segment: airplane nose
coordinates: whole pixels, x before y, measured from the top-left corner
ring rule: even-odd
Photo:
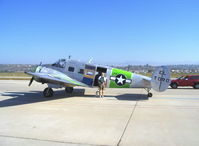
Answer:
[[[35,72],[40,72],[42,68],[42,66],[37,66],[35,70]]]

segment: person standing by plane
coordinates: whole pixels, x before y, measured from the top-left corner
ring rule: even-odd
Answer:
[[[99,94],[100,97],[104,97],[104,90],[106,86],[106,82],[107,80],[104,73],[101,73],[101,76],[99,76],[98,80]]]

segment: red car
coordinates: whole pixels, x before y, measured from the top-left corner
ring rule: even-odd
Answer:
[[[172,80],[170,86],[174,89],[178,88],[178,86],[191,86],[196,89],[199,89],[199,75],[190,75],[186,76],[182,76],[174,80]]]

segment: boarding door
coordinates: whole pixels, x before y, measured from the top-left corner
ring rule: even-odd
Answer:
[[[85,65],[84,75],[83,79],[83,83],[84,83],[90,86],[93,86],[94,79],[95,77],[95,73],[96,67],[92,65]]]

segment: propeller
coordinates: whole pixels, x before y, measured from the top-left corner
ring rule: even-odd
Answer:
[[[28,86],[31,86],[31,85],[34,79],[34,76],[31,78]],[[40,62],[39,66],[41,66],[42,65],[42,62]],[[35,70],[37,70],[35,69]],[[36,72],[36,71],[35,72]]]
[[[34,79],[34,77],[32,77],[29,83],[29,85],[30,87]]]

